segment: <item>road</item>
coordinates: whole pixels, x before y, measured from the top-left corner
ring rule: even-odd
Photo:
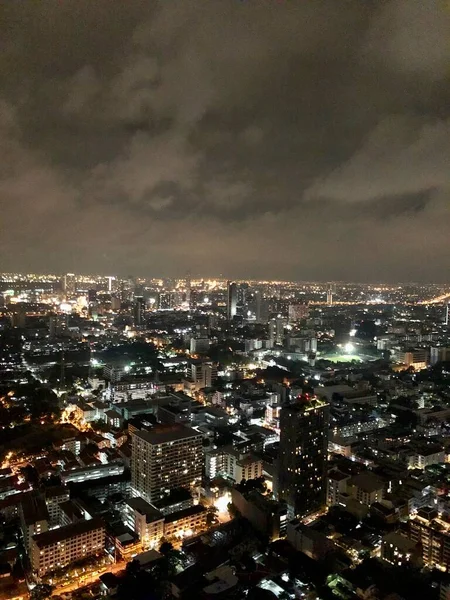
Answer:
[[[72,582],[66,585],[57,586],[51,595],[59,595],[72,592],[78,589],[92,584],[96,582],[102,574],[109,572],[116,573],[124,569],[126,565],[126,561],[122,561],[108,565],[100,569],[95,570],[91,573],[85,574],[78,578],[76,582]]]

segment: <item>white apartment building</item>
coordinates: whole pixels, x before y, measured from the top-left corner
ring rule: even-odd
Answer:
[[[105,545],[105,528],[102,520],[97,518],[78,522],[33,536],[31,541],[30,556],[32,568],[35,574],[40,577],[57,569],[63,568],[80,559],[102,553]]]
[[[153,506],[140,497],[131,498],[126,501],[123,514],[126,525],[137,534],[144,548],[152,548],[159,544],[161,539],[164,535],[164,522],[165,518],[163,514]]]
[[[180,424],[172,425],[159,425],[150,430],[137,430],[132,432],[131,477],[131,483],[134,494],[143,498],[150,503],[166,496],[172,490],[178,488],[189,489],[199,484],[201,480],[203,464],[203,455],[202,434],[193,429]]]

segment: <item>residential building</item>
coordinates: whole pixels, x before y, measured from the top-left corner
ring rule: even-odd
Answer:
[[[277,502],[255,490],[248,492],[241,492],[236,488],[232,488],[231,493],[232,503],[237,509],[253,526],[257,530],[269,537],[270,540],[275,540],[286,535],[287,517],[287,506],[283,503]]]
[[[104,549],[105,537],[105,526],[101,519],[95,518],[90,520],[77,522],[57,529],[34,535],[31,540],[30,557],[32,569],[37,576],[41,577],[57,569],[63,568],[80,559],[102,553]]]
[[[328,473],[327,484],[327,496],[326,500],[328,506],[332,506],[338,504],[340,500],[341,495],[347,492],[347,484],[350,476],[339,471],[339,470],[334,469]]]
[[[147,548],[156,546],[160,541],[164,534],[164,515],[157,509],[142,498],[129,498],[125,503],[124,512],[124,518],[125,524],[137,534],[143,546]]]
[[[314,560],[322,560],[334,547],[333,542],[326,537],[326,535],[307,526],[297,519],[287,523],[287,540],[296,550],[305,554],[310,558]]]
[[[151,431],[137,430],[132,432],[131,480],[134,494],[142,497],[150,503],[169,494],[175,488],[190,488],[198,485],[201,480],[203,465],[203,456],[202,435],[193,429],[180,424],[164,425],[155,426]]]
[[[391,532],[382,537],[381,550],[381,558],[394,565],[399,566],[410,564],[414,564],[419,567],[422,559],[418,544],[400,533],[395,532]]]
[[[448,570],[450,567],[450,524],[438,517],[438,511],[431,507],[426,507],[419,510],[417,514],[411,517],[409,523],[409,537],[415,543],[420,545],[422,549],[422,557],[425,564],[430,567],[437,567],[443,570]]]
[[[69,488],[62,486],[53,486],[45,489],[44,495],[49,517],[49,524],[50,528],[57,526],[60,522],[60,505],[70,499]]]
[[[375,502],[380,502],[383,498],[385,484],[382,480],[372,473],[368,471],[364,471],[350,479],[347,485],[349,494],[359,502],[368,506],[369,506]]]
[[[286,501],[291,515],[296,516],[304,515],[319,509],[325,504],[326,498],[327,456],[329,410],[329,404],[316,398],[299,398],[294,402],[284,405],[280,412],[280,441],[277,478],[275,482],[275,491],[278,498]]]
[[[205,529],[206,527],[206,523],[207,509],[201,505],[196,505],[189,508],[166,515],[164,525],[164,537],[167,538],[176,535],[180,537],[188,537]]]
[[[36,534],[48,531],[50,519],[44,497],[37,492],[30,492],[23,497],[20,506],[19,513],[21,526],[25,548],[29,551],[32,538]]]

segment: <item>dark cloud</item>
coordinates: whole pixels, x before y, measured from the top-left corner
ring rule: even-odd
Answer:
[[[4,269],[134,273],[142,275],[223,274],[228,276],[321,279],[445,280],[448,267],[450,128],[450,14],[445,0],[365,0],[300,2],[181,0],[166,2],[100,0],[69,2],[48,1],[36,3],[4,3],[0,10],[0,98],[0,199],[2,206],[0,249]]]

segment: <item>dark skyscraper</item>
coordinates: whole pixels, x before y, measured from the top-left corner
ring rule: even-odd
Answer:
[[[278,498],[286,501],[291,513],[296,516],[303,516],[317,510],[325,503],[326,485],[329,406],[324,401],[313,399],[300,399],[284,406],[280,412],[280,444],[276,490]]]
[[[133,310],[134,310],[134,327],[140,327],[143,325],[144,317],[145,303],[144,298],[140,296],[136,296],[134,302]]]
[[[227,316],[228,320],[232,320],[236,314],[237,308],[237,283],[229,281],[227,283]]]

